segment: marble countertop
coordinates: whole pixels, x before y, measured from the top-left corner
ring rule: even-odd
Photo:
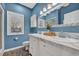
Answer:
[[[29,36],[31,36],[43,39],[44,40],[46,40],[50,42],[56,42],[54,43],[59,44],[72,48],[79,50],[79,40],[71,38],[64,38],[56,36],[48,36],[41,34],[29,34]]]

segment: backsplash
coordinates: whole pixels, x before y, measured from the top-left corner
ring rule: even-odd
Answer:
[[[66,38],[66,37],[75,39],[79,39],[79,33],[75,33],[63,32],[59,32],[59,37],[61,37]]]

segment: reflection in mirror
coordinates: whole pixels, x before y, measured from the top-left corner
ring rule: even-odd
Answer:
[[[48,25],[51,27],[55,26],[53,25],[58,25],[58,19],[57,21],[56,17],[53,17],[47,20],[40,18],[38,18],[38,28],[47,28],[47,24]]]
[[[64,19],[63,23],[66,25],[72,26],[76,26],[79,25],[79,19],[78,21],[79,17],[79,10],[77,10],[64,14]]]
[[[58,25],[58,19],[57,21],[56,17],[53,17],[47,20],[46,21],[46,27],[49,23],[50,27],[52,27],[55,25]]]
[[[38,28],[45,28],[45,19],[39,17],[38,20]]]

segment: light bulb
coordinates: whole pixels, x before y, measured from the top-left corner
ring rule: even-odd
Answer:
[[[47,11],[46,10],[45,6],[43,9],[43,12]]]
[[[43,14],[42,10],[41,12],[40,10],[40,15]]]

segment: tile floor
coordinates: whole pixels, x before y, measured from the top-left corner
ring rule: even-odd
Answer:
[[[29,51],[27,50],[25,50],[24,46],[23,48],[15,49],[17,50],[9,51],[4,53],[3,56],[29,56]]]

